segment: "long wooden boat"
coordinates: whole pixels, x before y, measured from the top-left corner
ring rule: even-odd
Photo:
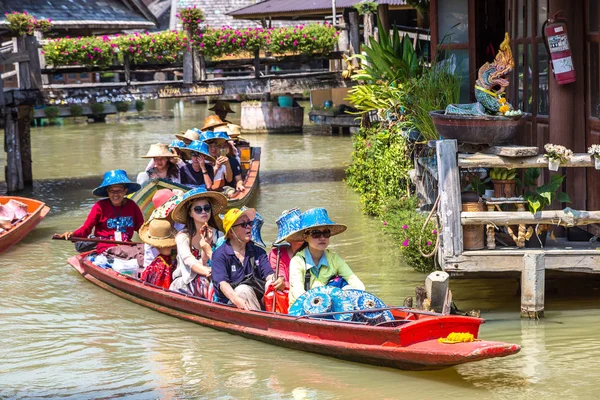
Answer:
[[[0,254],[13,245],[19,242],[29,234],[49,212],[50,208],[40,201],[34,199],[12,196],[0,196],[0,204],[5,204],[12,199],[19,201],[27,205],[27,209],[28,215],[16,224],[9,230],[0,233]]]
[[[249,163],[249,167],[244,176],[244,185],[247,189],[243,192],[237,192],[236,195],[228,200],[228,208],[238,208],[247,204],[253,197],[257,191],[261,151],[260,147],[252,147],[252,158]],[[163,179],[154,179],[147,182],[142,185],[141,189],[131,195],[130,198],[136,202],[140,208],[146,220],[149,218],[154,208],[152,201],[152,197],[157,190],[164,189],[179,189],[187,192],[190,188],[184,185],[176,183]]]
[[[482,319],[462,316],[420,315],[414,310],[392,310],[398,326],[389,327],[364,325],[356,323],[298,317],[260,311],[247,311],[157,287],[126,275],[122,275],[110,269],[103,269],[86,260],[86,253],[70,258],[69,263],[89,281],[121,297],[160,312],[205,326],[280,346],[311,352],[357,362],[408,370],[442,369],[464,363],[514,354],[520,350],[519,345],[489,341],[477,341],[453,344],[441,343],[437,340],[454,332],[471,333],[477,338]]]

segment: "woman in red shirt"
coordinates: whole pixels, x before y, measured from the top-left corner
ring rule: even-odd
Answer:
[[[125,171],[121,170],[112,170],[104,174],[104,179],[101,185],[94,190],[93,194],[100,197],[107,197],[95,203],[90,212],[84,224],[78,229],[72,232],[66,232],[59,236],[68,240],[71,236],[88,237],[93,231],[96,238],[119,241],[130,241],[134,233],[144,224],[144,217],[138,205],[125,197],[129,193],[135,192],[140,188],[139,184],[130,181]],[[99,254],[116,245],[108,243],[99,243],[95,252]]]

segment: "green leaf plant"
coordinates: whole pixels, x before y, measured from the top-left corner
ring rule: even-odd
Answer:
[[[561,187],[565,176],[563,175],[552,175],[550,181],[541,186],[537,187],[537,180],[540,176],[540,172],[539,168],[529,168],[526,172],[524,178],[524,186],[526,190],[523,197],[528,203],[529,211],[534,214],[539,211],[552,204],[555,199],[562,203],[570,203],[571,201],[570,197],[564,192],[557,193]]]

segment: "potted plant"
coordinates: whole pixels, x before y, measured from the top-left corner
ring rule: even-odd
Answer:
[[[571,158],[573,154],[572,150],[568,149],[561,145],[556,145],[549,143],[544,146],[546,153],[544,157],[548,159],[548,165],[549,170],[554,171],[558,171],[560,164],[564,164]]]
[[[494,186],[494,197],[501,198],[499,197],[510,198],[516,196],[516,183],[517,171],[516,169],[500,168],[494,168],[490,170],[489,175],[491,179]]]
[[[592,144],[588,149],[588,154],[594,159],[595,163],[595,168],[596,170],[600,170],[600,145],[598,144]]]
[[[540,170],[537,168],[529,168],[524,175],[524,186],[525,192],[523,197],[527,202],[529,211],[534,214],[542,210],[547,206],[551,205],[554,200],[561,202],[570,203],[570,197],[564,192],[557,193],[561,187],[564,179],[564,175],[553,175],[548,183],[538,187],[536,182],[540,176]],[[530,247],[539,247],[544,246],[547,232],[552,226],[543,224],[536,226],[535,231],[531,226],[528,229],[526,246]],[[534,241],[529,239],[535,235]]]

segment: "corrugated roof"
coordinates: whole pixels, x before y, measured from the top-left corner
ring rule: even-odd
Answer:
[[[332,6],[331,0],[266,0],[256,4],[230,12],[229,15],[237,17],[255,15],[263,15],[283,13],[304,12],[310,12],[322,10],[331,10]],[[336,0],[336,9],[350,8],[359,2],[359,0]],[[375,3],[397,6],[406,6],[406,0],[374,0]]]
[[[3,12],[26,11],[37,18],[52,19],[54,26],[67,26],[79,23],[93,25],[103,25],[109,29],[113,23],[134,27],[147,27],[154,26],[151,15],[144,5],[135,0],[128,4],[123,0],[47,0],[43,1],[37,0],[0,0],[0,8]]]

